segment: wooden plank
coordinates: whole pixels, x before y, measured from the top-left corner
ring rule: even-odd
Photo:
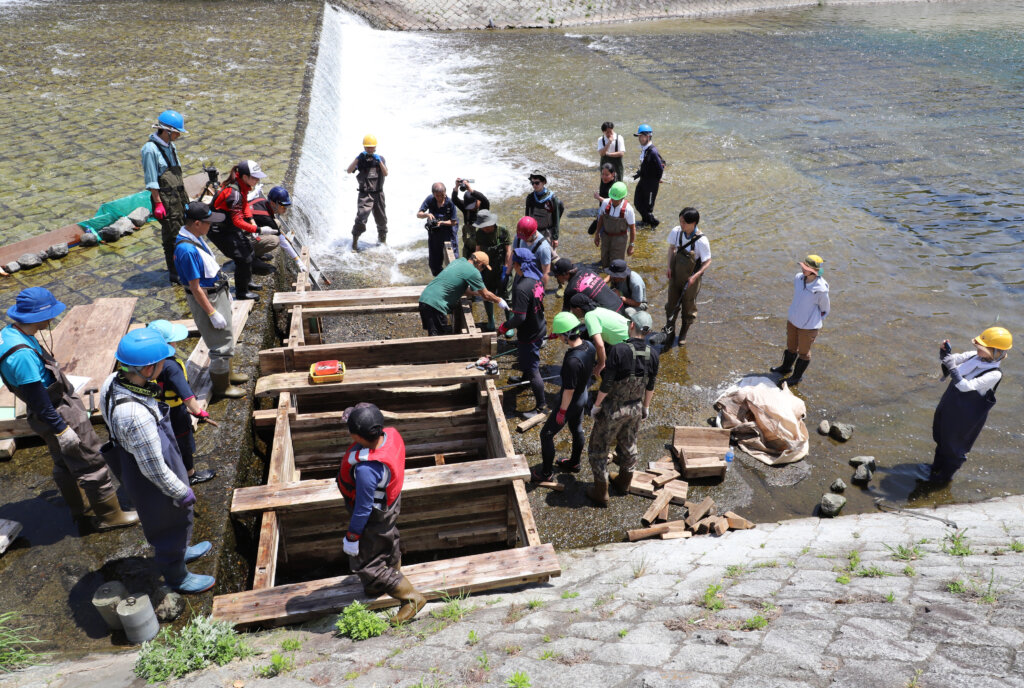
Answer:
[[[731,511],[728,511],[722,516],[727,519],[729,528],[733,530],[740,530],[751,529],[755,527],[754,523],[738,515]]]
[[[214,597],[213,617],[237,625],[267,624],[272,625],[291,624],[339,611],[356,599],[373,609],[399,604],[396,600],[386,595],[371,599],[364,594],[362,584],[356,576],[349,575],[275,587],[265,590],[241,592]],[[415,587],[431,599],[524,584],[560,575],[561,571],[554,549],[550,544],[540,545],[404,566],[402,572]]]
[[[711,530],[717,537],[723,535],[729,530],[729,520],[720,516],[712,519]]]
[[[488,379],[487,373],[474,367],[467,369],[465,363],[446,363],[442,364],[402,365],[347,370],[343,382],[317,384],[309,382],[308,370],[304,372],[280,373],[262,377],[257,381],[256,396],[265,397],[287,392],[298,395],[320,394],[325,395],[341,391],[405,387],[431,383],[440,385],[457,382],[469,382]]]
[[[22,524],[14,520],[0,519],[0,554],[4,553],[22,530]]]
[[[303,326],[303,312],[304,310],[302,306],[296,306],[291,311],[289,327],[289,331],[287,343],[289,348],[302,347],[305,343],[305,334]],[[308,365],[306,371],[308,374]]]
[[[0,247],[0,266],[16,260],[27,252],[37,254],[57,244],[66,243],[70,246],[77,244],[85,230],[77,224],[71,224],[13,243]]]
[[[629,490],[630,494],[652,498],[662,491],[668,491],[672,496],[670,503],[679,505],[683,505],[686,499],[688,491],[688,484],[682,481],[677,480],[669,483],[656,492],[652,481],[654,476],[640,472],[635,472]]]
[[[307,371],[311,365],[321,360],[342,360],[351,368],[373,367],[393,364],[396,360],[406,364],[435,363],[474,359],[490,354],[495,347],[496,334],[492,332],[472,335],[452,335],[385,340],[378,340],[267,349],[259,352],[261,375],[268,375],[277,373]]]
[[[444,494],[456,491],[484,488],[529,478],[529,469],[524,456],[518,456],[406,470],[402,495]],[[239,488],[234,491],[231,509],[233,515],[270,510],[286,511],[323,508],[341,507],[344,503],[335,480],[330,478]]]
[[[418,312],[419,308],[418,302],[409,302],[396,304],[337,307],[303,307],[307,317],[340,317],[350,315],[368,315],[388,313],[409,313]]]
[[[653,479],[652,483],[657,489],[681,477],[679,472],[673,470],[660,473],[657,477]]]
[[[666,540],[688,538],[692,537],[692,533],[690,531],[682,530],[670,530],[667,532],[663,533],[659,536],[661,540]]]
[[[481,407],[469,407],[440,411],[422,411],[398,412],[382,409],[381,411],[386,421],[402,431],[403,427],[419,427],[423,422],[432,427],[461,427],[470,422],[476,423],[475,416],[483,417],[484,412]],[[327,427],[347,427],[342,420],[343,411],[296,414],[292,411],[291,426],[293,431],[300,431],[307,428],[320,429]],[[273,408],[253,411],[254,424],[259,427],[273,426],[276,421],[276,412]]]
[[[521,422],[517,425],[516,430],[519,433],[524,433],[547,420],[549,413],[538,413],[538,414],[527,420]]]
[[[687,517],[685,521],[688,527],[693,528],[693,526],[710,513],[714,507],[714,502],[711,497],[706,497],[700,503],[689,507]]]
[[[340,308],[356,306],[380,306],[399,303],[417,303],[425,285],[411,285],[391,287],[341,290],[279,292],[274,294],[273,307],[278,310],[299,306],[311,308]]]
[[[290,442],[291,396],[284,393],[280,399],[275,414],[275,435],[271,450],[267,484],[278,484],[298,474],[295,470],[294,449]],[[280,525],[275,511],[262,514],[252,589],[260,589],[273,587],[276,581],[276,577],[280,544]],[[289,452],[291,465],[289,470]],[[286,438],[288,447],[284,446]]]
[[[667,507],[673,496],[671,492],[662,490],[656,494],[654,502],[641,517],[641,522],[646,526],[650,526],[655,520],[660,512]]]
[[[212,392],[212,381],[209,376],[209,348],[201,338],[186,362],[186,368],[190,385],[201,408],[207,408]],[[232,301],[232,332],[236,342],[244,328],[250,311],[255,301],[251,300]],[[193,419],[194,427],[199,419]]]
[[[188,331],[188,337],[197,337],[201,335],[193,319],[182,319],[170,321],[173,324],[184,326]],[[149,324],[137,322],[131,324],[129,327],[129,331],[131,331],[145,327]]]
[[[716,428],[700,426],[675,426],[673,430],[673,438],[671,444],[677,446],[696,445],[714,447],[723,446],[727,447],[729,438],[732,430],[721,428]]]
[[[134,296],[126,298],[100,298],[91,304],[72,307],[52,332],[53,354],[65,374],[91,378],[83,387],[80,395],[85,398],[84,392],[90,389],[99,389],[106,378],[114,369],[116,348],[122,336],[127,332],[137,300]]]
[[[627,537],[630,542],[634,542],[639,540],[658,536],[669,532],[669,526],[665,524],[660,524],[655,526],[629,530],[627,532]]]
[[[532,483],[538,487],[549,489],[559,492],[563,492],[565,488],[565,484],[555,481],[541,481],[543,482]]]

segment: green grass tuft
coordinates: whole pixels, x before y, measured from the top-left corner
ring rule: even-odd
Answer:
[[[383,634],[388,628],[388,622],[378,614],[371,611],[358,601],[354,601],[345,608],[335,623],[335,627],[339,635],[348,637],[357,641],[379,636]]]
[[[725,603],[721,593],[724,588],[720,585],[710,584],[704,592],[702,602],[703,606],[713,612],[717,612],[725,608]]]
[[[767,626],[769,622],[764,616],[758,614],[744,621],[742,626],[743,630],[756,630],[761,629]]]
[[[243,658],[254,654],[253,650],[243,642],[241,637],[228,622],[214,621],[211,617],[195,616],[176,633],[165,627],[152,641],[144,643],[134,667],[135,674],[150,683],[162,682],[172,678],[179,678],[191,672],[202,669],[213,663],[221,666],[236,658]]]

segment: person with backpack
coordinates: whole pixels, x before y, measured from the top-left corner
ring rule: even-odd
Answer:
[[[249,199],[250,192],[267,176],[258,163],[252,160],[244,160],[233,167],[227,180],[211,204],[212,208],[225,216],[225,220],[212,224],[208,237],[222,253],[234,262],[235,299],[246,299],[259,301],[259,296],[255,292],[263,288],[251,281],[253,272],[260,274],[270,274],[274,267],[260,260],[254,265],[256,253],[254,246],[264,241],[279,245],[279,239],[275,236],[262,235],[260,228],[253,220],[253,214]]]
[[[552,246],[548,239],[538,231],[538,222],[532,217],[523,217],[517,222],[516,231],[516,237],[513,241],[512,250],[507,259],[507,274],[513,274],[513,253],[518,249],[523,248],[528,249],[533,254],[536,265],[542,276],[541,282],[542,286],[546,286],[548,277],[550,273],[553,257],[553,251]]]
[[[608,268],[612,262],[633,255],[636,235],[636,227],[634,209],[625,199],[628,192],[626,184],[620,181],[612,185],[609,191],[609,196],[602,204],[599,210],[594,244],[601,250],[600,263],[602,267]]]
[[[546,188],[547,181],[546,176],[538,172],[534,172],[528,177],[534,190],[526,196],[525,205],[525,216],[533,218],[537,224],[537,229],[550,243],[553,252],[556,256],[559,240],[559,224],[561,215],[564,211],[564,206],[554,193]]]
[[[634,196],[634,203],[637,209],[641,214],[643,223],[649,225],[652,229],[657,227],[660,223],[653,213],[664,170],[665,163],[658,150],[653,143],[653,130],[648,124],[641,124],[635,134],[641,146],[639,167],[633,178],[638,181]]]
[[[675,328],[677,316],[682,309],[682,325],[679,336],[679,345],[685,344],[688,331],[695,320],[697,312],[696,300],[700,290],[702,277],[711,263],[710,242],[697,228],[700,218],[699,210],[688,206],[679,213],[679,225],[670,232],[667,239],[668,246],[667,259],[668,297],[666,305],[665,348],[671,348],[675,338]]]

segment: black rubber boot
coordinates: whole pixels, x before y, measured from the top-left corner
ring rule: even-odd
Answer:
[[[797,358],[797,353],[792,353],[785,349],[784,353],[783,362],[780,366],[771,368],[770,371],[784,376],[789,374],[793,369],[793,365]]]
[[[802,377],[810,362],[810,359],[797,359],[794,372],[792,376],[786,380],[787,384],[791,387],[797,386],[801,381]]]

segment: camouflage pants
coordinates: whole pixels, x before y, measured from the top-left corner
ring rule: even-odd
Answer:
[[[588,446],[588,456],[595,480],[608,480],[607,463],[614,443],[615,449],[614,461],[619,467],[620,471],[633,472],[638,462],[637,434],[642,417],[642,404],[640,400],[623,403],[605,402],[595,419]]]

